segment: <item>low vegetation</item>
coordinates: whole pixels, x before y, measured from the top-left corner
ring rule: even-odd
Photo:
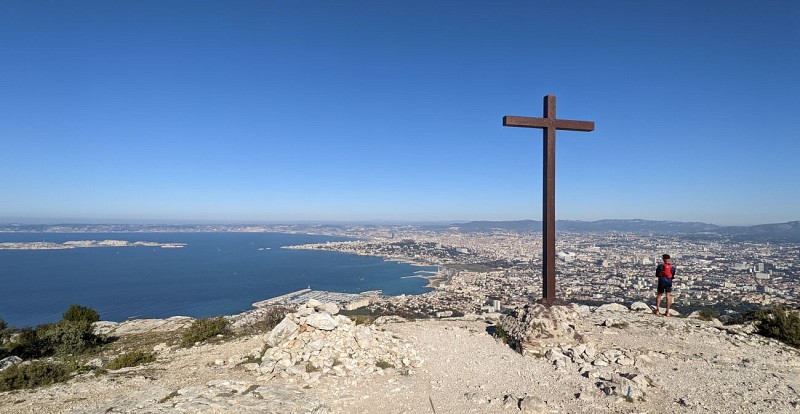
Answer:
[[[156,354],[152,352],[132,351],[120,355],[110,362],[109,362],[105,368],[109,370],[116,370],[122,368],[136,366],[156,361]]]
[[[382,360],[378,360],[375,365],[376,365],[376,367],[383,369],[394,368],[394,365],[386,361]]]
[[[70,375],[70,370],[65,365],[41,361],[33,361],[35,362],[14,365],[0,372],[0,392],[28,388],[32,388],[62,382],[68,379]]]
[[[0,347],[0,359],[9,356],[13,355],[26,359],[32,359],[53,356],[62,356],[82,354],[98,347],[104,343],[105,339],[94,334],[91,323],[83,321],[62,320],[56,323],[40,325],[35,328],[27,328],[20,330],[13,330],[8,334],[3,334],[3,336],[15,334],[14,340],[4,341]],[[10,330],[5,328],[4,332]]]
[[[757,321],[758,333],[765,336],[777,339],[791,346],[800,348],[800,312],[780,307],[776,307],[770,310],[762,310],[756,311],[755,316]]]
[[[34,328],[15,329],[9,327],[3,322],[0,326],[0,359],[10,356],[16,356],[26,360],[35,360],[27,363],[15,365],[0,372],[0,390],[8,390],[41,386],[63,381],[80,368],[80,364],[35,361],[42,358],[57,357],[62,361],[74,361],[78,355],[83,355],[99,349],[108,340],[93,333],[92,322],[99,319],[97,312],[90,308],[73,305],[64,314],[64,319],[56,323],[38,325]]]
[[[285,306],[272,306],[266,310],[266,312],[264,316],[256,322],[255,327],[258,332],[266,332],[270,331],[284,319],[286,315],[293,312],[292,308]]]
[[[224,336],[230,333],[227,319],[220,317],[215,318],[196,319],[190,327],[182,334],[181,344],[182,347],[191,347],[196,343],[215,338],[220,335]]]
[[[62,319],[65,321],[69,321],[78,322],[84,321],[91,324],[100,320],[99,315],[95,310],[91,308],[73,304],[67,310],[63,315]]]

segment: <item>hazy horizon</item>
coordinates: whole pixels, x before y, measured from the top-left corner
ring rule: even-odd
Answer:
[[[311,219],[285,220],[239,220],[207,219],[190,220],[182,219],[121,219],[53,218],[0,218],[0,224],[7,225],[17,224],[24,225],[162,225],[300,225],[328,224],[332,225],[361,224],[384,225],[438,225],[487,221],[492,222],[535,221],[541,221],[540,218],[494,219],[464,219],[412,220],[374,219],[350,220],[315,220]],[[608,218],[587,220],[567,218],[557,218],[557,221],[567,221],[590,222],[608,220],[639,220],[659,222],[666,222],[701,223],[722,226],[749,226],[769,224],[778,224],[799,221],[799,219],[776,222],[733,223],[721,223],[698,220],[671,220],[653,219],[638,217],[631,217],[627,218]]]

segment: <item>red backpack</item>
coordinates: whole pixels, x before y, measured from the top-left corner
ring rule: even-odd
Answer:
[[[661,269],[658,273],[659,278],[660,277],[665,277],[669,279],[673,279],[673,265],[671,264],[662,263],[661,268]]]

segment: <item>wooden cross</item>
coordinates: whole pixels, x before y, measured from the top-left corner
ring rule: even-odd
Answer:
[[[556,119],[556,96],[551,94],[544,97],[544,118],[513,116],[503,116],[503,126],[534,128],[543,128],[544,153],[543,172],[543,262],[542,272],[543,288],[543,302],[550,304],[555,300],[555,167],[555,146],[556,130],[584,131],[589,132],[594,130],[594,121],[586,121]]]

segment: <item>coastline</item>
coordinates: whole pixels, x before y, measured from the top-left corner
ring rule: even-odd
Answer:
[[[302,250],[335,251],[334,252],[353,254],[361,256],[368,256],[380,258],[387,262],[401,263],[417,267],[431,267],[435,266],[439,269],[437,272],[427,271],[423,271],[434,273],[430,275],[412,274],[414,275],[401,276],[401,279],[418,278],[427,280],[428,283],[422,287],[432,289],[432,291],[440,289],[439,283],[445,279],[444,275],[445,266],[440,263],[430,263],[401,256],[375,254],[352,249],[343,248],[343,245],[356,245],[364,242],[356,241],[350,241],[346,242],[333,242],[295,245],[281,246],[281,249]],[[424,293],[417,295],[423,295]]]

